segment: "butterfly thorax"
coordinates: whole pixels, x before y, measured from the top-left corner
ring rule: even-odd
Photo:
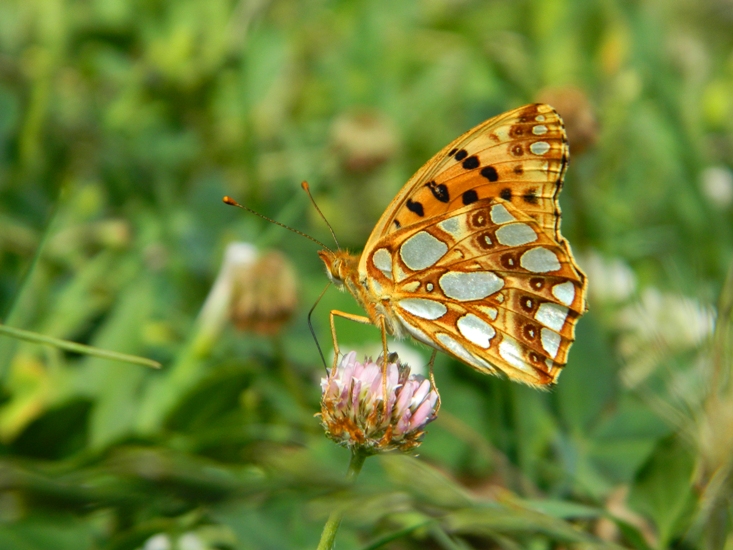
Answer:
[[[380,316],[385,320],[385,327],[388,333],[399,336],[403,335],[391,311],[388,296],[377,296],[365,278],[360,277],[358,268],[360,257],[343,250],[334,251],[322,250],[317,252],[325,265],[329,279],[341,290],[346,290],[353,296],[368,315],[373,324],[378,325]]]

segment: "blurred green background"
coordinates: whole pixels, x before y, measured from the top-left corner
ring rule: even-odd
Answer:
[[[309,1],[265,0],[2,0],[0,6],[0,316],[9,326],[161,361],[160,371],[0,337],[0,549],[313,549],[330,509],[347,507],[338,548],[706,548],[733,548],[733,396],[732,365],[733,255],[733,3],[729,0],[397,0]],[[444,407],[428,432],[418,458],[393,455],[369,459],[353,491],[343,484],[349,454],[326,439],[317,419],[322,366],[305,317],[326,282],[315,244],[220,202],[224,194],[330,244],[330,236],[299,187],[306,179],[344,247],[360,250],[379,215],[411,174],[446,143],[485,118],[538,99],[556,105],[567,122],[572,157],[562,198],[564,233],[590,279],[590,310],[577,326],[577,339],[557,388],[545,393],[478,373],[441,355],[435,367]],[[316,332],[329,354],[328,309],[359,310],[351,297],[330,290],[314,313]],[[338,336],[343,347],[377,355],[379,331],[342,322]],[[282,253],[252,267],[252,249],[235,241]],[[427,350],[398,348],[413,366],[426,363]],[[268,299],[263,308],[248,292],[252,287]]]

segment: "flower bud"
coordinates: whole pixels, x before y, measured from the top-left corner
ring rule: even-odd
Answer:
[[[215,338],[228,320],[241,330],[249,330],[261,335],[274,335],[289,319],[297,307],[297,279],[293,268],[288,260],[278,252],[272,251],[260,254],[254,246],[248,243],[231,243],[227,248],[219,274],[202,309],[200,318],[204,332]]]
[[[344,166],[349,172],[360,173],[369,172],[382,165],[390,159],[398,148],[396,133],[390,120],[377,111],[362,111],[345,114],[336,119],[331,130],[332,136],[332,143]]]
[[[276,334],[289,320],[297,307],[297,280],[293,267],[284,255],[276,251],[270,251],[258,257],[251,265],[237,270],[233,282],[234,286],[230,312],[232,321],[238,329],[251,331],[264,336]]]
[[[586,94],[579,88],[567,86],[556,88],[546,88],[538,94],[537,100],[550,105],[554,107],[563,119],[567,133],[571,155],[578,155],[588,148],[593,146],[598,138],[599,128],[593,108]]]

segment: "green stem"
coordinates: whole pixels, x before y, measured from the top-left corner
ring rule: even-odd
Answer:
[[[330,515],[324,527],[317,550],[332,550],[334,547],[335,538],[343,516],[343,510],[337,507]],[[368,455],[360,450],[353,450],[347,474],[347,480],[353,483],[360,472],[367,456]]]
[[[27,323],[30,312],[33,311],[33,307],[29,305],[34,288],[34,283],[37,276],[36,269],[40,262],[40,258],[54,226],[55,219],[68,193],[66,191],[67,185],[61,185],[58,197],[53,206],[39,243],[35,250],[34,255],[29,267],[24,275],[17,291],[13,297],[10,306],[5,314],[5,322],[17,325],[23,325]],[[15,342],[0,347],[0,381],[4,381],[9,372],[12,359],[15,353]]]
[[[81,354],[94,356],[106,359],[113,360],[147,366],[153,368],[160,368],[161,364],[153,360],[142,357],[106,350],[52,337],[45,335],[0,324],[0,334],[35,343],[53,346],[65,350]]]

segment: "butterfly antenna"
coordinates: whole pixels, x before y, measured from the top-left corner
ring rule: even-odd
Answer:
[[[307,318],[308,326],[316,345],[322,360],[327,375],[328,377],[328,369],[326,361],[320,345],[314,330],[311,317],[316,307],[327,290],[330,286],[332,282],[329,282],[318,297],[316,301],[308,313]]]
[[[338,249],[341,249],[335,235],[335,233],[332,227],[318,206],[313,197],[310,191],[308,183],[304,180],[301,184],[301,186],[308,195],[313,205],[326,224],[330,231]]]
[[[327,246],[318,240],[296,229],[290,227],[280,222],[274,220],[260,213],[240,204],[229,196],[223,197],[223,202],[229,205],[238,207],[264,219],[267,221],[282,227],[290,231],[308,239],[316,243],[330,252],[332,252]]]

